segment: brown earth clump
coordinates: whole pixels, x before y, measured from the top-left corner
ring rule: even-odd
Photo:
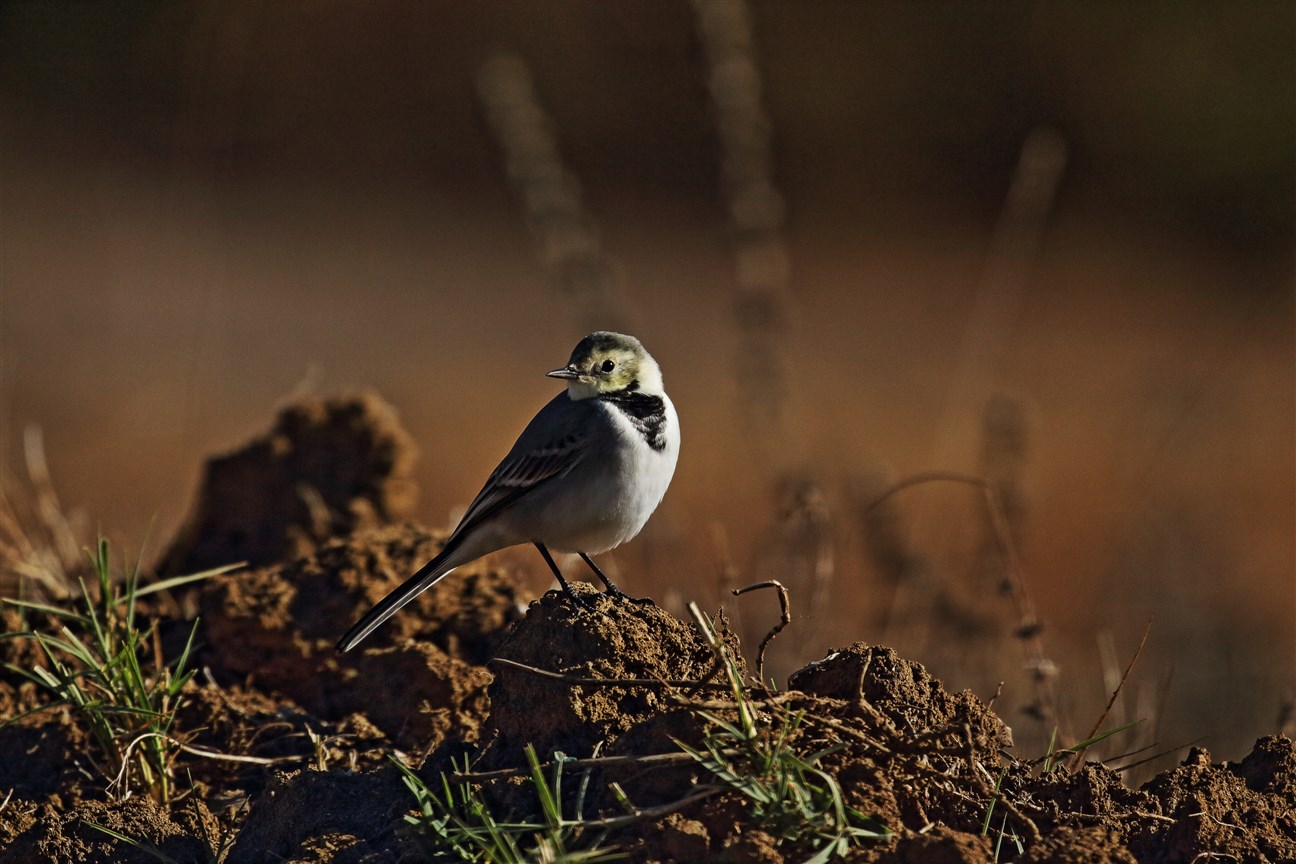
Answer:
[[[228,864],[261,864],[265,862],[295,862],[299,864],[339,864],[366,861],[395,861],[399,851],[395,828],[409,807],[410,799],[398,769],[390,763],[365,773],[309,770],[277,774],[253,806],[230,853]]]
[[[1200,861],[1212,858],[1243,861],[1296,861],[1296,800],[1290,793],[1296,778],[1296,757],[1291,739],[1271,737],[1261,739],[1241,764],[1213,764],[1207,751],[1195,747],[1180,766],[1156,776],[1143,787],[1162,818],[1139,821],[1129,831],[1129,845],[1141,861],[1156,862]]]
[[[630,602],[599,592],[582,582],[572,587],[590,608],[583,608],[560,592],[550,592],[534,603],[499,648],[495,659],[523,665],[531,670],[496,662],[490,666],[496,677],[490,688],[491,709],[485,732],[489,741],[481,764],[501,766],[519,761],[524,746],[531,743],[541,755],[558,751],[574,756],[588,756],[596,745],[607,747],[626,731],[673,708],[660,686],[615,686],[578,683],[578,679],[663,681],[704,680],[717,671],[715,655],[697,628],[673,617],[654,604]],[[720,622],[725,638],[734,639]]]
[[[858,701],[879,711],[902,733],[916,737],[967,725],[972,732],[975,746],[982,750],[1012,747],[1012,730],[985,707],[970,690],[951,694],[919,664],[901,658],[891,649],[859,642],[843,649],[832,651],[822,660],[809,664],[789,677],[788,688],[818,696],[847,701]]]
[[[299,401],[282,409],[270,430],[230,454],[207,460],[198,493],[185,523],[160,563],[158,572],[175,574],[200,571],[241,561],[255,568],[303,555],[323,541],[361,529],[411,517],[418,492],[412,474],[418,451],[391,406],[372,391],[353,396]]]
[[[518,599],[509,574],[482,564],[467,565],[415,600],[360,647],[343,656],[334,649],[335,640],[348,625],[439,550],[440,538],[412,526],[385,526],[339,538],[290,563],[218,577],[203,588],[199,601],[203,658],[218,680],[281,695],[318,717],[335,722],[360,713],[400,747],[417,752],[436,747],[445,736],[474,741],[477,718],[484,714],[489,673],[480,665],[518,612]]]
[[[125,844],[92,826],[98,825],[124,836],[150,843],[155,851],[172,860],[184,862],[209,860],[221,830],[219,823],[199,800],[168,812],[145,798],[134,798],[122,802],[79,801],[69,808],[57,800],[38,805],[18,802],[30,809],[31,823],[0,854],[0,862],[7,864],[31,864],[37,862],[76,864],[156,864],[160,859],[154,851]]]

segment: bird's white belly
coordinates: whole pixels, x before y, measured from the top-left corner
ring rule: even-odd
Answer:
[[[678,423],[672,407],[668,407],[668,422],[673,427],[666,446],[660,451],[652,450],[643,440],[641,434],[612,408],[618,433],[633,437],[636,446],[622,448],[618,459],[611,462],[593,460],[582,463],[568,476],[574,481],[577,473],[585,475],[585,482],[564,483],[561,492],[551,496],[535,514],[534,537],[555,550],[593,554],[614,548],[637,535],[662,500],[673,475],[678,455]]]

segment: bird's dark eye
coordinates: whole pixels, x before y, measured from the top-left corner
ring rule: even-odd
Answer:
[[[601,365],[601,370],[605,373],[611,372],[615,367],[615,363],[610,359],[605,359]]]

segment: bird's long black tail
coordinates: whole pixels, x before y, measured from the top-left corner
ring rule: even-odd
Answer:
[[[429,561],[408,579],[374,606],[351,627],[336,645],[338,652],[348,652],[399,610],[457,567],[458,563],[450,564],[449,560],[459,544],[448,545],[439,554]]]

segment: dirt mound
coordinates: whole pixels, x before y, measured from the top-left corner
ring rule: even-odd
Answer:
[[[851,702],[857,701],[878,711],[900,730],[912,736],[920,736],[966,725],[973,731],[975,745],[981,749],[1010,748],[1013,742],[1011,730],[970,691],[951,694],[919,664],[904,659],[888,648],[856,643],[846,648],[830,652],[823,660],[809,664],[789,677],[788,688],[814,695]]]
[[[164,573],[195,572],[243,560],[255,568],[305,554],[320,542],[357,530],[411,517],[417,493],[411,474],[418,452],[398,420],[394,409],[373,392],[366,392],[352,397],[304,400],[282,409],[270,431],[230,454],[210,459],[204,468],[198,496],[185,523],[157,568]]]
[[[176,861],[211,861],[221,827],[201,802],[194,802],[168,813],[147,800],[136,798],[121,802],[82,802],[73,810],[64,810],[57,801],[30,806],[31,824],[6,848],[0,851],[0,864],[30,864],[34,862],[74,862],[78,864],[156,864],[160,854]],[[97,829],[96,824],[126,837],[146,839],[154,850],[138,848],[122,842]]]
[[[518,612],[518,599],[509,574],[481,564],[468,565],[416,600],[357,650],[340,656],[333,644],[346,627],[438,550],[440,539],[412,526],[390,526],[358,532],[333,541],[290,563],[220,577],[204,587],[199,602],[203,658],[218,680],[284,696],[319,718],[336,721],[359,712],[405,750],[436,746],[445,735],[473,741],[477,719],[483,714],[489,675],[480,665]]]
[[[528,743],[545,755],[557,751],[576,756],[588,756],[596,745],[607,746],[629,729],[674,707],[665,699],[665,688],[654,686],[611,686],[598,682],[703,680],[716,671],[715,656],[697,628],[674,618],[656,606],[615,599],[582,583],[572,586],[591,608],[582,608],[560,592],[550,592],[534,603],[500,648],[491,667],[496,677],[490,688],[491,711],[486,726],[489,743],[483,765],[516,764]]]
[[[303,771],[277,775],[252,809],[230,853],[228,864],[258,864],[269,861],[302,864],[343,864],[349,862],[394,860],[397,846],[394,826],[401,821],[409,803],[398,769],[390,764],[365,774],[334,771]]]
[[[1241,764],[1214,765],[1207,751],[1195,747],[1180,766],[1157,776],[1142,788],[1154,801],[1161,818],[1144,820],[1130,830],[1130,846],[1141,861],[1158,862],[1193,861],[1218,858],[1246,861],[1296,861],[1296,801],[1291,794],[1296,775],[1292,770],[1296,757],[1291,739],[1263,738]]]
[[[379,640],[343,659],[336,655],[322,608],[358,610],[368,602],[369,579],[384,585],[398,577],[357,564],[374,548],[403,549],[395,558],[423,555],[434,539],[390,528],[354,536],[240,585],[233,575],[203,592],[214,619],[226,615],[210,653],[215,683],[191,683],[175,727],[192,748],[182,758],[198,798],[166,812],[145,801],[111,802],[102,785],[83,782],[88,744],[74,719],[52,712],[0,729],[0,780],[15,792],[0,814],[0,862],[149,861],[86,824],[93,821],[156,847],[176,860],[203,860],[216,837],[235,837],[229,862],[295,861],[304,864],[395,861],[406,852],[403,818],[415,802],[389,758],[393,745],[412,757],[437,749],[419,772],[431,784],[468,762],[485,801],[510,819],[542,820],[522,778],[529,771],[521,749],[531,743],[551,771],[555,751],[587,760],[570,769],[563,800],[582,789],[582,818],[609,821],[600,842],[623,852],[629,862],[797,862],[823,850],[812,838],[755,818],[752,799],[680,751],[680,742],[702,749],[721,721],[738,724],[737,709],[713,651],[696,627],[651,606],[618,601],[578,584],[589,610],[554,591],[535,602],[499,643],[492,674],[424,639]],[[1296,861],[1296,751],[1288,738],[1264,738],[1237,764],[1212,764],[1206,751],[1194,750],[1181,766],[1134,790],[1101,764],[1049,769],[1005,755],[1009,729],[970,693],[951,694],[919,665],[880,647],[855,644],[795,672],[786,691],[747,690],[756,734],[815,757],[814,769],[834,778],[843,804],[887,836],[854,844],[847,859],[854,862],[1187,862],[1221,855],[1249,861]],[[428,619],[416,625],[453,646],[482,644],[460,623],[454,640]],[[465,606],[474,610],[501,596],[488,576],[462,583],[487,590]],[[201,757],[216,750],[239,761]]]

